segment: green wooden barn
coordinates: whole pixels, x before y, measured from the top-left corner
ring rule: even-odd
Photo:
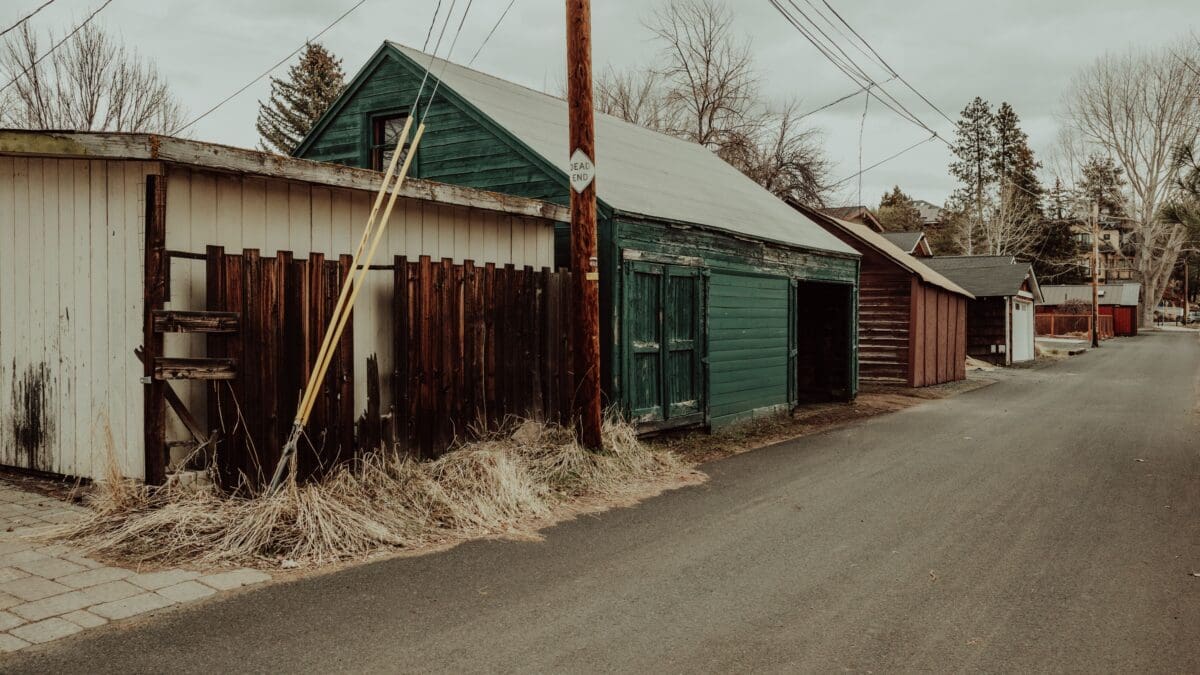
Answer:
[[[646,430],[693,425],[717,426],[750,416],[783,410],[800,401],[853,398],[857,383],[856,315],[859,254],[702,147],[606,116],[597,115],[596,126],[603,381],[607,400]],[[427,130],[414,160],[413,176],[564,204],[569,202],[567,107],[561,99],[385,41],[296,150],[296,156],[366,168],[386,167],[396,136],[409,113],[427,68],[426,98],[438,78],[442,81],[426,118]],[[566,262],[569,228],[563,222],[556,237],[557,260]]]

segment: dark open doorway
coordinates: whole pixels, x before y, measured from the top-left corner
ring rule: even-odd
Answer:
[[[795,319],[793,323],[795,334],[794,348],[795,358],[793,371],[795,375],[794,400],[797,404],[853,399],[856,391],[853,363],[854,327],[854,312],[852,287],[848,285],[799,281],[795,286]]]

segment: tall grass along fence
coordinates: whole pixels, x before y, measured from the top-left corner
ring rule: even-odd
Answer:
[[[568,318],[570,274],[565,271],[437,261],[422,255],[417,261],[398,256],[391,265],[374,265],[369,274],[391,273],[393,280],[390,343],[373,344],[372,354],[354,354],[353,317],[338,344],[298,455],[298,476],[310,479],[359,456],[362,450],[388,446],[421,458],[436,458],[454,442],[518,417],[566,424],[574,390]],[[209,425],[223,431],[214,451],[221,481],[229,488],[245,482],[254,488],[270,475],[286,438],[299,398],[351,262],[348,255],[332,261],[315,252],[300,260],[287,251],[263,258],[254,249],[233,255],[211,246],[206,253],[208,310],[239,313],[239,332],[207,336],[209,357],[230,357],[237,365],[233,380],[212,383],[208,399]],[[392,372],[380,373],[376,353],[391,350]],[[366,383],[355,383],[355,358],[367,359]],[[366,409],[355,410],[355,386],[366,387]]]

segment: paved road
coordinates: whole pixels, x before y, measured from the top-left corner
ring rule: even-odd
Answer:
[[[178,611],[134,629],[108,628],[0,663],[0,670],[62,672],[672,671],[986,670],[991,671],[1200,671],[1200,579],[1188,574],[1200,568],[1200,469],[1196,393],[1200,345],[1194,335],[1174,333],[1128,338],[1051,368],[1021,372],[986,389],[709,465],[710,482],[638,505],[555,527],[541,543],[479,542],[434,556],[386,561]]]

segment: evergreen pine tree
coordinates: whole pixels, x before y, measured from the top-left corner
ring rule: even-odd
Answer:
[[[261,137],[260,147],[264,150],[290,154],[342,91],[345,85],[341,61],[318,43],[308,43],[297,64],[290,66],[286,79],[271,77],[271,93],[268,102],[259,101],[259,111],[256,128]]]
[[[950,173],[960,182],[960,187],[952,197],[953,210],[960,215],[958,221],[962,249],[967,255],[972,255],[984,220],[990,187],[996,182],[996,142],[993,113],[989,104],[980,97],[976,98],[963,109],[955,133],[956,138],[953,149],[956,159],[950,164]]]
[[[1041,215],[1042,211],[1041,201],[1044,191],[1036,172],[1041,165],[1035,160],[1033,152],[1028,143],[1028,136],[1020,127],[1020,119],[1009,103],[1003,102],[994,117],[995,152],[992,163],[994,172],[1000,187],[1000,194],[1011,198],[1012,204],[1004,206]]]
[[[886,232],[902,232],[921,231],[923,227],[923,220],[919,211],[910,197],[896,185],[892,191],[884,194],[881,199],[877,213],[877,217]]]
[[[1126,183],[1122,168],[1115,163],[1111,157],[1092,153],[1081,167],[1081,179],[1078,186],[1078,197],[1088,204],[1098,201],[1101,214],[1118,217],[1126,216],[1123,192]]]

